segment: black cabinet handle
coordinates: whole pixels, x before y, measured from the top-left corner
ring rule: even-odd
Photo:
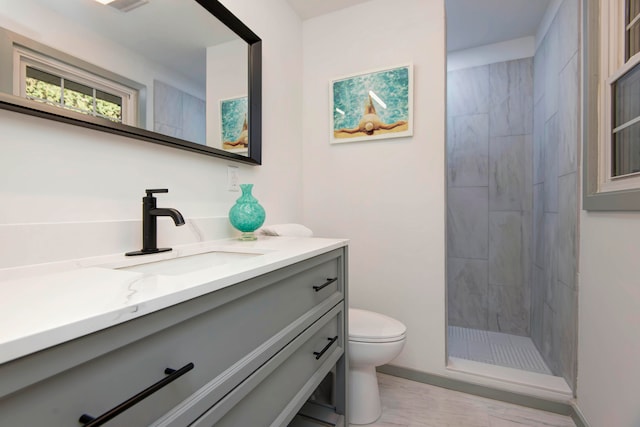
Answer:
[[[320,352],[316,352],[312,353],[315,355],[316,360],[320,359],[327,350],[337,341],[338,337],[339,336],[336,336],[332,338],[328,338],[328,340],[330,341]]]
[[[314,291],[318,292],[319,291],[329,285],[337,281],[339,279],[336,277],[334,278],[327,278],[327,280],[324,284],[320,285],[313,286]]]
[[[189,363],[178,370],[168,368],[164,371],[167,376],[129,399],[108,411],[96,418],[86,414],[81,415],[79,419],[79,423],[83,424],[83,427],[94,427],[102,425],[156,392],[162,388],[194,368],[194,363]]]

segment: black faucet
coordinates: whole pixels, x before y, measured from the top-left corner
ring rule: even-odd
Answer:
[[[157,248],[157,216],[168,216],[172,218],[176,226],[180,226],[185,224],[184,218],[178,210],[171,208],[156,208],[156,198],[152,195],[155,193],[168,193],[168,189],[146,189],[146,197],[143,197],[143,216],[142,220],[143,240],[143,248],[140,250],[126,253],[125,255],[130,256],[149,254],[163,252],[173,250],[170,248]]]

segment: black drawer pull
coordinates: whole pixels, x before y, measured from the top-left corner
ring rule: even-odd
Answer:
[[[334,278],[327,278],[327,280],[324,284],[320,285],[313,286],[314,291],[318,292],[319,291],[329,285],[337,281],[339,279],[336,277]]]
[[[336,336],[332,338],[328,338],[328,340],[330,341],[320,352],[316,352],[312,353],[315,355],[316,360],[320,359],[327,350],[338,340],[338,336]]]
[[[81,415],[79,419],[79,423],[83,424],[83,427],[93,427],[102,425],[143,400],[194,368],[194,363],[190,363],[177,370],[168,368],[164,371],[167,376],[129,399],[108,411],[96,418],[86,414]]]

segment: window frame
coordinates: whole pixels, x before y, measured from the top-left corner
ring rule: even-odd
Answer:
[[[584,210],[603,211],[615,211],[640,210],[640,172],[616,177],[611,177],[612,137],[612,84],[640,62],[640,53],[636,54],[625,63],[625,51],[626,33],[624,0],[583,0],[582,34],[583,74],[583,206]]]
[[[135,89],[72,65],[61,62],[38,52],[16,45],[14,49],[13,63],[14,67],[14,75],[13,94],[26,99],[26,71],[29,66],[60,77],[66,80],[71,80],[84,85],[118,96],[122,99],[122,121],[115,123],[137,126],[138,91]],[[79,112],[99,118],[108,119],[99,115]],[[56,107],[77,111],[64,106],[55,104]]]

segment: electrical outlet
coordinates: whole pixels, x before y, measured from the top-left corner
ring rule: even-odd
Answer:
[[[240,190],[239,183],[240,185],[239,172],[239,168],[234,166],[228,166],[227,174],[228,182],[228,191],[233,192],[239,192]]]

